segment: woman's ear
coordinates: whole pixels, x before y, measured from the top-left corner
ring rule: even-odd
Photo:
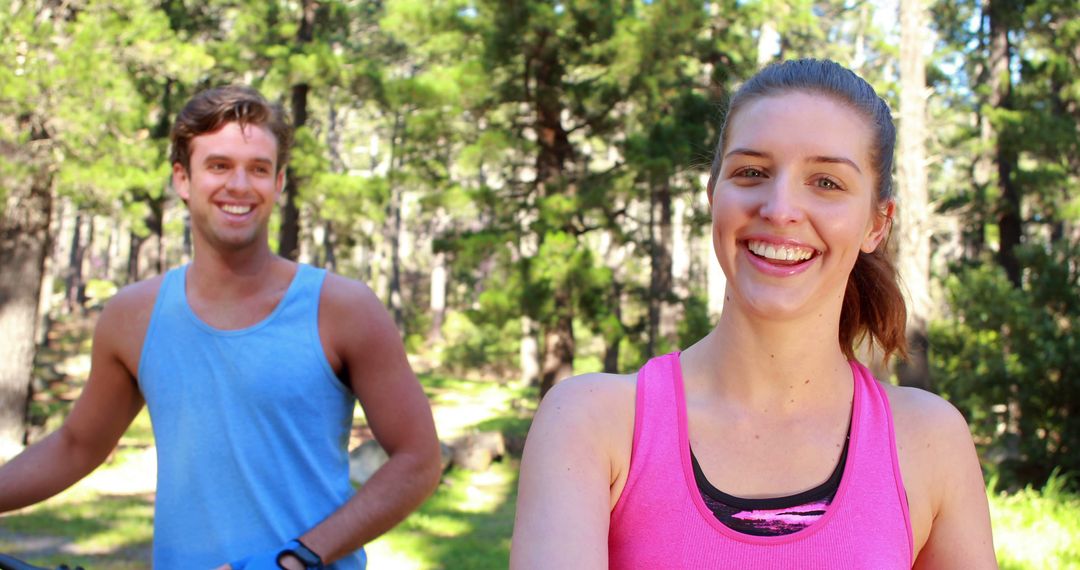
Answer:
[[[895,210],[895,202],[891,199],[874,213],[871,227],[866,236],[860,249],[865,253],[872,253],[877,247],[888,233],[891,227],[893,217]]]

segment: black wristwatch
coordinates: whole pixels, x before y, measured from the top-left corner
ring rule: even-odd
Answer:
[[[303,563],[305,568],[309,570],[320,570],[324,568],[323,562],[320,556],[305,545],[298,539],[294,539],[285,545],[285,547],[280,551],[276,560],[279,567],[285,568],[281,564],[282,557],[289,554],[293,555]]]

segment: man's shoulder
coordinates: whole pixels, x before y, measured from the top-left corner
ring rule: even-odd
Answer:
[[[372,310],[374,308],[381,308],[382,304],[370,287],[364,282],[327,271],[321,291],[321,303],[337,311],[343,311],[347,312]]]
[[[125,321],[130,319],[149,318],[164,280],[165,275],[159,275],[123,287],[105,305],[101,318],[112,320],[116,319]]]
[[[137,367],[138,356],[148,328],[158,294],[164,281],[164,275],[159,275],[124,287],[107,302],[97,322],[94,335],[95,350],[101,350],[105,354],[112,354],[118,357],[133,374]]]
[[[321,290],[319,304],[319,328],[322,335],[333,346],[340,346],[343,341],[350,346],[366,346],[369,341],[381,341],[384,335],[392,338],[400,343],[400,334],[382,301],[377,296],[365,283],[327,271]]]

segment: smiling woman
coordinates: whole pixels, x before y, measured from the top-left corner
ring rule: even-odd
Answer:
[[[724,309],[713,332],[684,351],[654,358],[634,375],[585,375],[560,384],[543,399],[524,452],[511,565],[515,568],[567,567],[656,568],[995,568],[982,476],[965,421],[949,404],[929,393],[880,383],[853,357],[858,342],[874,343],[885,355],[904,353],[905,305],[885,246],[894,209],[891,173],[895,132],[887,105],[862,78],[831,61],[797,60],[768,67],[746,82],[733,97],[720,137],[708,185],[714,250],[728,282]]]

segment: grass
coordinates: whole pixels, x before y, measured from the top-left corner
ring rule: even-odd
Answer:
[[[495,463],[487,471],[475,473],[460,471],[451,472],[433,497],[395,529],[367,546],[370,568],[392,568],[396,570],[471,569],[479,570],[508,568],[510,541],[513,523],[517,481],[517,461]]]
[[[992,492],[993,482],[989,496],[997,557],[1002,570],[1025,569],[1080,569],[1080,494],[1065,492],[1066,477],[1054,475],[1041,490],[1029,488],[1010,494]]]

